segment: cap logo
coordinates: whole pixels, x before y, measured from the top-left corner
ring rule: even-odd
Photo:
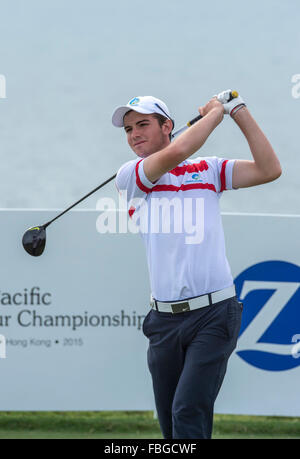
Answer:
[[[128,104],[129,105],[137,105],[140,101],[140,99],[136,97],[132,99]]]

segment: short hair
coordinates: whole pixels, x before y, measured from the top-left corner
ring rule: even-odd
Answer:
[[[164,123],[165,124],[166,121],[170,119],[171,118],[168,118],[158,113],[153,113],[152,116],[157,119],[160,126],[161,127],[162,127]],[[169,135],[169,139],[172,140],[172,131]]]

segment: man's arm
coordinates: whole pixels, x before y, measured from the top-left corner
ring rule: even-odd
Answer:
[[[234,120],[240,128],[247,140],[254,159],[253,161],[247,160],[236,160],[233,169],[233,173],[232,182],[233,188],[241,188],[254,186],[273,181],[280,177],[282,172],[280,163],[270,143],[246,107],[242,107],[233,117]]]
[[[207,104],[203,107],[200,107],[199,111],[203,118],[198,121],[165,148],[151,155],[144,160],[144,171],[147,178],[152,182],[154,182],[159,179],[162,175],[176,167],[176,166],[199,150],[211,133],[217,126],[222,121],[224,112],[223,105],[214,98]]]

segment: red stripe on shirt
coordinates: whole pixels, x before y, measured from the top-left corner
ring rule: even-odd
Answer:
[[[155,192],[166,191],[177,191],[175,192],[181,191],[179,190],[185,191],[193,189],[208,189],[212,191],[216,192],[215,186],[213,184],[203,183],[197,183],[193,184],[182,184],[181,186],[169,185],[158,185],[152,188],[152,192],[157,191]]]
[[[136,165],[135,171],[136,175],[136,181],[137,185],[143,192],[148,193],[152,191],[153,190],[144,186],[140,179],[138,171],[139,165],[142,160],[142,158]]]
[[[137,185],[143,192],[148,193],[156,191],[156,192],[169,191],[173,191],[177,192],[181,190],[185,191],[193,189],[208,189],[212,191],[216,192],[216,187],[212,184],[205,183],[185,184],[180,185],[182,186],[168,185],[157,185],[150,189],[143,185],[140,179],[138,171],[139,165],[142,160],[142,158],[136,165],[135,171],[136,175],[136,181]],[[208,167],[206,161],[202,161],[196,165],[203,168]],[[188,169],[189,165],[181,167],[174,168],[173,171],[177,169],[184,169],[186,166]],[[202,166],[199,165],[204,162],[207,165],[202,164]],[[177,174],[180,175],[182,174]]]
[[[134,213],[136,209],[134,208],[136,207],[131,206],[129,210],[128,211],[129,217],[132,218],[132,216]]]
[[[228,160],[225,160],[222,164],[221,172],[220,173],[221,187],[220,192],[222,192],[226,190],[226,176],[225,171]]]
[[[170,171],[168,172],[176,176],[184,175],[187,171],[188,173],[203,172],[204,170],[208,170],[208,165],[206,161],[202,159],[199,163],[195,163],[182,166],[178,166]]]

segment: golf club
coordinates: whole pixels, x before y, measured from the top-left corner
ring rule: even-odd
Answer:
[[[32,256],[40,256],[43,252],[45,247],[46,241],[46,228],[52,223],[71,209],[87,198],[94,193],[107,184],[115,178],[117,174],[115,174],[109,178],[79,200],[73,204],[54,218],[41,226],[37,226],[27,229],[23,236],[22,241],[23,246],[26,252]],[[172,134],[172,139],[183,132],[203,117],[199,115],[188,122],[181,128]],[[228,102],[233,99],[238,97],[237,91],[232,91],[229,97]]]

